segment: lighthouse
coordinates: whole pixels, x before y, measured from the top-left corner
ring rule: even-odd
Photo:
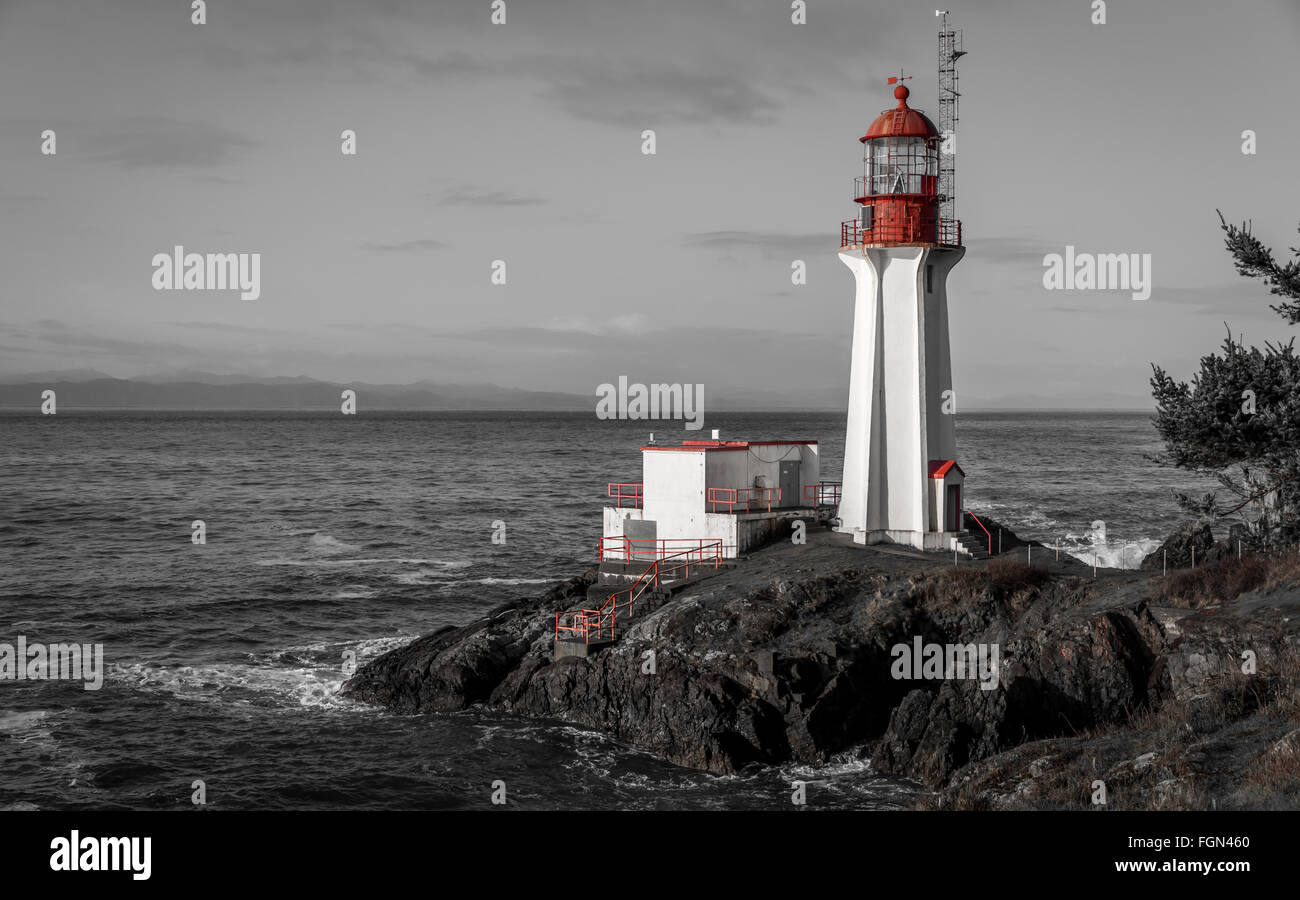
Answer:
[[[931,550],[956,548],[960,543],[964,473],[959,464],[954,429],[955,399],[950,351],[946,276],[964,255],[960,222],[942,217],[940,188],[942,136],[929,117],[908,105],[909,89],[894,77],[896,106],[881,113],[860,139],[863,149],[863,175],[855,179],[854,199],[860,208],[858,217],[842,223],[839,256],[855,277],[854,320],[848,413],[837,529],[860,543],[893,542]]]

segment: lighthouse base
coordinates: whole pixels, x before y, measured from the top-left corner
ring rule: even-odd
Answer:
[[[873,530],[867,531],[838,526],[834,531],[851,535],[854,543],[867,545],[889,543],[910,546],[923,551],[952,551],[958,542],[958,532],[923,532],[903,530]]]

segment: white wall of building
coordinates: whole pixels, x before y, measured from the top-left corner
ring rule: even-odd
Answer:
[[[705,533],[705,453],[668,450],[644,450],[643,455],[643,473],[644,519],[656,522],[657,538],[699,538]]]
[[[643,505],[641,509],[604,507],[603,533],[607,537],[623,537],[628,519],[654,524],[655,538],[672,540],[721,539],[728,557],[758,538],[768,526],[738,526],[736,514],[745,513],[744,507],[737,505],[732,515],[727,504],[708,504],[707,488],[753,488],[756,476],[766,475],[772,487],[779,487],[781,462],[799,460],[800,480],[795,501],[786,506],[802,505],[805,489],[820,480],[820,461],[818,445],[786,443],[727,449],[656,449],[643,451]],[[767,506],[756,501],[750,507],[753,512],[766,511]]]

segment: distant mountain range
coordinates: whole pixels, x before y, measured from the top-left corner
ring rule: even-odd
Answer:
[[[436,384],[425,382],[403,385],[325,382],[307,377],[260,377],[191,372],[120,379],[90,369],[0,376],[0,408],[39,408],[43,391],[55,390],[60,408],[215,410],[312,410],[339,409],[343,389],[356,390],[358,409],[400,410],[592,410],[595,400],[571,394],[506,388],[490,384]]]
[[[338,410],[343,389],[355,390],[360,410],[465,410],[590,411],[595,408],[595,384],[590,395],[509,388],[487,383],[438,383],[428,380],[407,384],[335,383],[302,376],[252,376],[187,370],[121,379],[90,368],[0,375],[0,409],[38,409],[43,391],[54,389],[61,408],[208,410]],[[781,392],[743,388],[709,391],[706,386],[705,409],[715,411],[844,411],[847,407],[847,387],[793,389]],[[1132,410],[1152,408],[1149,399],[1121,394],[1061,397],[1019,394],[990,399],[969,397],[960,406],[966,410]]]

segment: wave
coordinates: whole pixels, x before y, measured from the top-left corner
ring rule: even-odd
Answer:
[[[48,710],[20,711],[0,710],[0,734],[4,734],[20,743],[49,744],[52,740],[52,735],[49,729],[50,712]]]
[[[431,585],[457,580],[457,575],[437,570],[421,569],[414,572],[393,573],[385,576],[399,584],[408,586]]]
[[[1142,538],[1136,540],[1112,541],[1107,538],[1105,521],[1098,520],[1091,523],[1090,529],[1084,533],[1067,533],[1060,541],[1044,543],[1049,547],[1060,550],[1088,565],[1094,564],[1101,568],[1122,569],[1136,569],[1146,557],[1159,548],[1163,543],[1160,539]]]
[[[287,709],[362,710],[370,707],[342,696],[339,690],[350,675],[343,673],[344,652],[353,651],[358,667],[371,659],[414,639],[413,635],[399,635],[349,642],[322,642],[274,651],[251,657],[251,662],[168,667],[148,663],[118,664],[111,669],[113,679],[145,691],[161,691],[183,700]]]
[[[967,506],[977,515],[985,513],[1012,528],[1023,538],[1039,540],[1045,547],[1062,552],[1090,566],[1095,563],[1100,568],[1123,569],[1137,569],[1143,559],[1161,546],[1162,540],[1151,538],[1139,538],[1135,540],[1110,540],[1107,535],[1105,521],[1094,520],[1086,531],[1080,532],[1034,508],[983,501],[971,501]]]
[[[375,565],[413,565],[434,566],[447,569],[463,569],[474,564],[470,560],[443,560],[427,558],[388,557],[380,558],[355,558],[349,559],[313,558],[305,559],[280,556],[257,560],[255,564],[265,567],[283,566],[310,567],[345,567]]]
[[[344,543],[323,532],[317,532],[312,535],[308,542],[308,550],[313,553],[323,555],[335,555],[359,550],[356,546]]]
[[[476,583],[487,585],[495,585],[499,584],[508,585],[543,584],[549,584],[554,583],[558,580],[554,578],[508,578],[486,577],[487,578],[478,579]]]
[[[369,587],[365,585],[357,585],[353,586],[348,586],[340,590],[333,595],[332,599],[339,600],[362,600],[371,599],[381,594],[381,591]]]

